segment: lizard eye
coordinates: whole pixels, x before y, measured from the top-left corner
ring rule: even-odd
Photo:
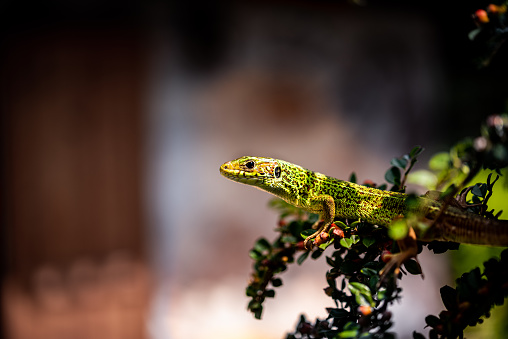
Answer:
[[[274,171],[274,173],[276,178],[280,178],[281,174],[281,168],[278,166],[277,166]]]
[[[254,167],[254,163],[253,161],[249,161],[245,163],[245,166],[249,169],[255,168]]]

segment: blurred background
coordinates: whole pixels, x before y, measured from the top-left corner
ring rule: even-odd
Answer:
[[[326,264],[323,260],[291,268],[284,276],[285,285],[277,290],[276,298],[267,302],[261,322],[246,311],[245,289],[252,265],[248,252],[258,237],[273,238],[278,214],[267,208],[268,194],[224,180],[217,169],[223,162],[245,155],[273,156],[346,180],[354,170],[360,182],[368,179],[381,183],[390,159],[403,154],[417,144],[426,147],[420,166],[436,151],[446,150],[461,137],[477,135],[485,116],[505,111],[506,91],[500,84],[506,76],[502,50],[489,68],[479,69],[474,62],[476,50],[466,35],[475,27],[470,14],[485,3],[465,0],[455,7],[443,7],[439,1],[377,1],[255,1],[233,2],[96,1],[76,2],[53,0],[42,2],[3,1],[0,5],[1,44],[0,89],[2,139],[1,210],[2,335],[6,338],[172,338],[280,338],[293,329],[302,311],[311,319],[326,316],[325,308],[334,304],[324,293]],[[427,279],[408,277],[403,280],[404,300],[394,307],[395,330],[401,338],[410,338],[413,330],[424,332],[424,316],[442,310],[439,287],[457,278],[448,266],[448,257],[423,254],[420,259]]]

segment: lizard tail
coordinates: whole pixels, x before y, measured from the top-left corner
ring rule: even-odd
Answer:
[[[488,219],[475,214],[463,212],[460,214],[444,216],[442,221],[437,222],[435,226],[437,232],[443,240],[463,243],[494,246],[508,246],[508,220]]]

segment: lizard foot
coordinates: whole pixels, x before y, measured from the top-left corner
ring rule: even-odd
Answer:
[[[304,241],[304,248],[308,250],[312,249],[312,240],[314,239],[323,232],[326,232],[329,227],[325,221],[321,219],[317,221],[312,225],[312,229],[315,229],[316,231],[307,237]]]
[[[395,275],[398,275],[400,271],[400,266],[408,260],[414,257],[418,263],[417,256],[418,249],[416,239],[416,235],[412,227],[411,229],[410,227],[408,235],[406,238],[397,241],[401,252],[394,254],[389,254],[388,261],[384,268],[379,272],[380,276],[379,285],[385,280],[389,273],[393,271]],[[423,279],[423,272],[422,277]]]

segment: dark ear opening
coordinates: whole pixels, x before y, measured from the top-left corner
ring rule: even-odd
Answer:
[[[277,166],[274,171],[275,177],[278,178],[281,176],[281,170],[279,166]]]

